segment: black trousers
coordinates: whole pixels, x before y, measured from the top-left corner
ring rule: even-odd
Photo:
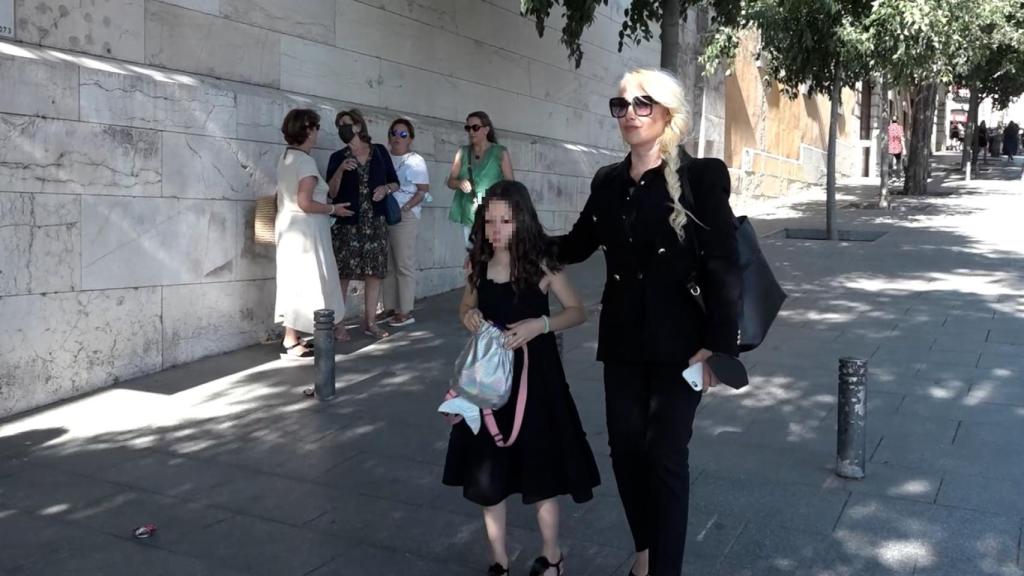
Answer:
[[[681,374],[687,364],[626,364],[605,362],[604,367],[604,380],[606,395],[606,414],[613,469],[620,495],[637,551],[649,550],[651,576],[680,576],[685,547],[688,515],[689,480],[688,449],[694,417],[701,398],[684,380]]]

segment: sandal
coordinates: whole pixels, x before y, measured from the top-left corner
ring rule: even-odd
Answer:
[[[487,576],[506,576],[509,574],[509,570],[501,565],[501,564],[496,562],[489,567],[487,572]]]
[[[375,326],[364,328],[363,332],[365,335],[375,339],[376,340],[381,340],[388,337],[390,334],[374,325]]]
[[[314,351],[307,347],[303,341],[300,340],[289,346],[282,343],[282,352],[279,354],[282,359],[305,359],[313,357]]]
[[[563,573],[563,562],[565,556],[563,552],[558,562],[552,563],[544,556],[537,557],[530,566],[529,576],[543,576],[549,569],[554,568],[556,569],[556,574],[559,576]]]
[[[396,314],[388,323],[389,326],[394,327],[400,327],[410,325],[416,322],[415,318],[411,315]]]

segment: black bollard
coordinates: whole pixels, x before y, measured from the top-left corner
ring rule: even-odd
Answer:
[[[316,397],[321,401],[327,401],[334,397],[336,392],[335,378],[334,327],[334,311],[329,309],[314,310],[314,355],[315,381],[314,387]]]
[[[839,360],[837,451],[836,475],[851,479],[862,479],[865,475],[866,427],[866,402],[867,360],[847,357]]]

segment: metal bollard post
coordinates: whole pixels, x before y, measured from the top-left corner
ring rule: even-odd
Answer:
[[[866,402],[867,360],[848,357],[839,359],[837,449],[836,474],[841,477],[852,479],[862,479],[865,475],[866,429]]]
[[[315,380],[314,387],[316,397],[321,401],[327,401],[334,397],[336,392],[335,378],[334,329],[334,311],[329,309],[314,310],[314,358]]]

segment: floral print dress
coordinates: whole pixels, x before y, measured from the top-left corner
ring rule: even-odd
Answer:
[[[334,252],[341,280],[360,280],[366,277],[382,278],[387,277],[389,245],[387,227],[384,217],[375,215],[372,204],[372,192],[369,187],[369,162],[357,166],[359,181],[359,215],[356,223],[343,225],[337,222],[333,224],[332,236]]]

